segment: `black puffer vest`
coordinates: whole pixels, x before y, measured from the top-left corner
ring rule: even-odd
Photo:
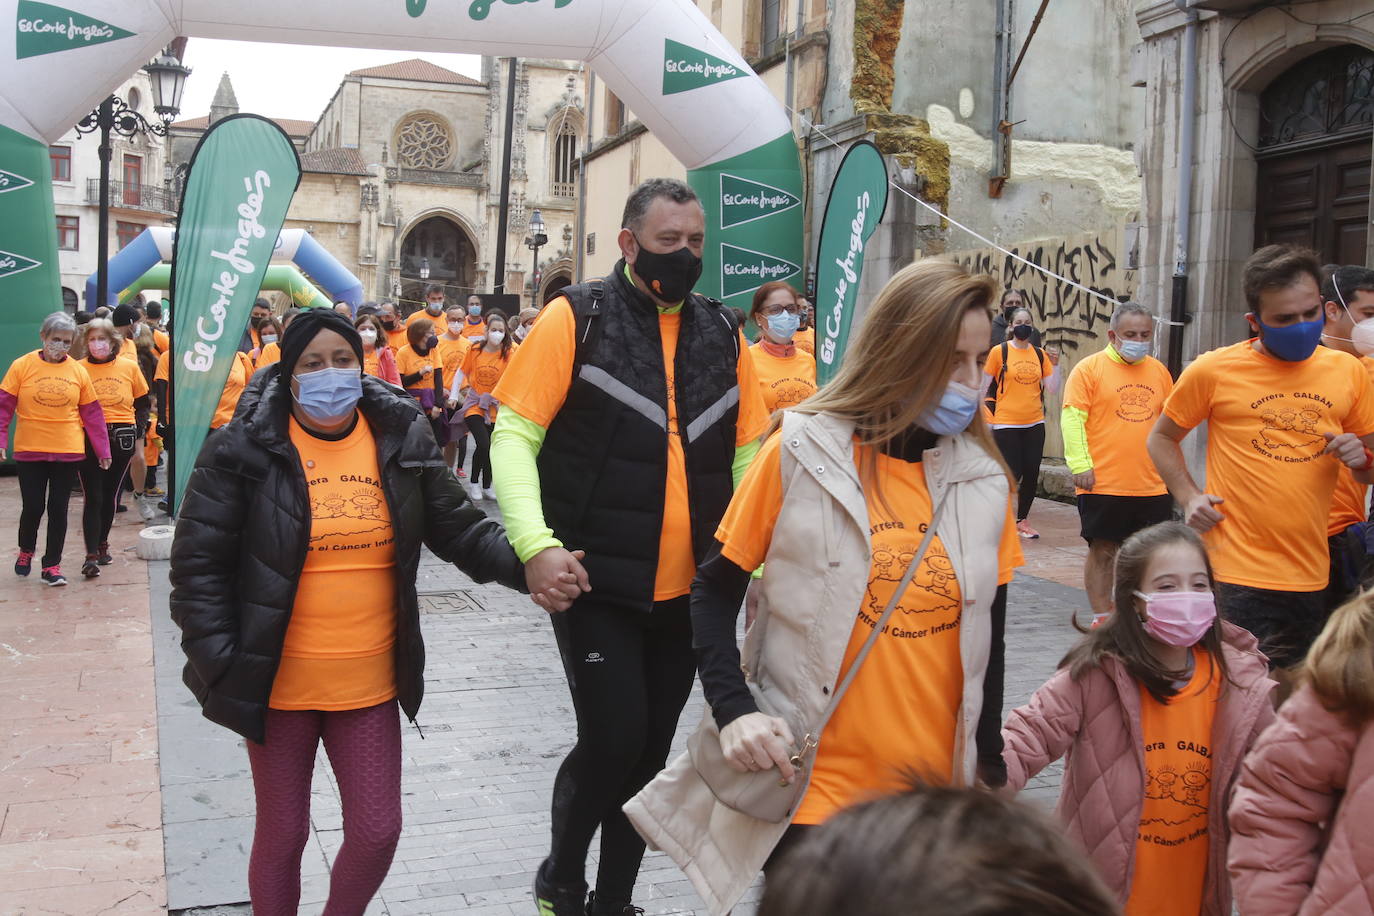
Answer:
[[[675,425],[670,430],[667,409],[669,395],[656,304],[627,280],[621,260],[608,278],[564,289],[576,316],[576,352],[569,395],[549,428],[538,461],[546,524],[569,549],[582,549],[596,601],[646,612],[652,610],[666,487],[669,435],[680,435],[685,459],[693,547],[697,563],[704,558],[733,492],[732,470],[740,395],[737,372],[739,340],[735,319],[720,303],[693,294],[684,302],[674,365]]]

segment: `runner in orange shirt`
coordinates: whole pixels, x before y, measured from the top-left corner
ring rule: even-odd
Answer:
[[[507,318],[501,310],[492,310],[486,317],[487,332],[484,339],[468,345],[458,370],[464,381],[465,394],[461,399],[454,397],[456,391],[451,388],[449,403],[451,414],[460,417],[473,438],[475,446],[468,493],[475,504],[482,498],[494,500],[496,496],[493,486],[494,469],[490,456],[490,437],[497,415],[497,403],[494,392],[509,365],[514,344],[507,332]],[[462,430],[455,428],[454,435],[461,435]]]
[[[785,282],[775,281],[761,285],[754,295],[750,316],[760,329],[759,339],[750,349],[764,402],[770,413],[799,404],[816,391],[816,369],[814,355],[803,350],[796,340],[801,308],[795,289]]]
[[[1288,670],[1299,664],[1325,620],[1324,595],[1329,576],[1328,519],[1340,465],[1350,467],[1358,484],[1374,483],[1374,397],[1366,370],[1351,355],[1319,345],[1324,325],[1318,263],[1314,252],[1274,244],[1258,250],[1246,261],[1242,279],[1255,338],[1200,355],[1180,376],[1148,441],[1149,454],[1190,525],[1205,533],[1228,618],[1254,633],[1273,667]],[[1188,469],[1181,445],[1190,430],[1207,421],[1206,492],[1198,486]]]
[[[443,335],[448,329],[448,322],[445,316],[445,296],[444,287],[437,285],[430,285],[426,290],[426,299],[422,314],[432,322],[435,335]]]
[[[466,310],[466,317],[463,321],[461,335],[475,342],[485,337],[485,319],[483,314],[484,308],[480,297],[474,293],[467,297]]]
[[[406,327],[406,321],[401,315],[396,304],[384,300],[379,306],[378,316],[381,324],[387,336],[386,343],[393,353],[397,352],[403,346],[407,344]]]

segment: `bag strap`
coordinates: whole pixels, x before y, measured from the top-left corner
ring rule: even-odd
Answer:
[[[837,687],[830,702],[811,732],[804,737],[800,751],[793,759],[795,764],[812,748],[818,743],[820,735],[853,681],[909,586],[934,537],[951,485],[946,485],[932,514],[931,520],[922,541],[899,582],[885,608],[843,679]]]

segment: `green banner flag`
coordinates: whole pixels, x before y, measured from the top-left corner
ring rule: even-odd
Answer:
[[[884,215],[888,197],[888,175],[882,153],[870,141],[859,141],[848,150],[834,178],[819,238],[816,274],[815,316],[818,333],[816,344],[817,383],[824,386],[837,373],[848,342],[867,243]]]
[[[290,203],[301,177],[299,157],[287,134],[274,123],[257,115],[236,115],[221,120],[204,134],[192,156],[178,221],[171,280],[172,312],[171,389],[173,512],[178,504],[214,415]]]
[[[0,304],[0,375],[20,354],[40,348],[38,333],[44,316],[64,308],[60,286],[48,145],[0,126],[0,198]],[[9,444],[0,440],[0,447],[9,450]]]

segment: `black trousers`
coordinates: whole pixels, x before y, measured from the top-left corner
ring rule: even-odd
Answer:
[[[481,415],[473,415],[465,418],[466,427],[472,434],[474,442],[474,452],[469,481],[489,489],[493,484],[493,472],[490,449],[492,428]]]
[[[1009,468],[1018,481],[1018,492],[1017,521],[1027,518],[1037,491],[1039,472],[1043,455],[1046,432],[1044,422],[1031,427],[999,429],[993,430],[993,436]]]
[[[88,554],[96,553],[100,545],[107,543],[124,481],[136,447],[136,428],[127,424],[109,424],[107,428],[111,453],[111,466],[102,470],[88,440],[86,456],[79,466],[79,475],[84,494],[82,524],[85,547]]]
[[[45,552],[41,559],[41,567],[46,568],[60,564],[67,528],[67,517],[70,494],[77,478],[79,462],[45,461],[16,461],[22,504],[18,536],[19,549],[28,552],[35,552],[39,525],[46,509],[48,519]]]
[[[551,618],[576,712],[578,741],[562,764],[555,780],[552,807],[552,848],[548,878],[558,886],[578,886],[585,881],[585,862],[594,832],[601,828],[601,853],[596,885],[597,898],[608,903],[629,902],[646,845],[621,811],[621,806],[663,769],[682,709],[689,697],[696,671],[687,595],[659,603],[650,614],[597,605],[594,591]]]

